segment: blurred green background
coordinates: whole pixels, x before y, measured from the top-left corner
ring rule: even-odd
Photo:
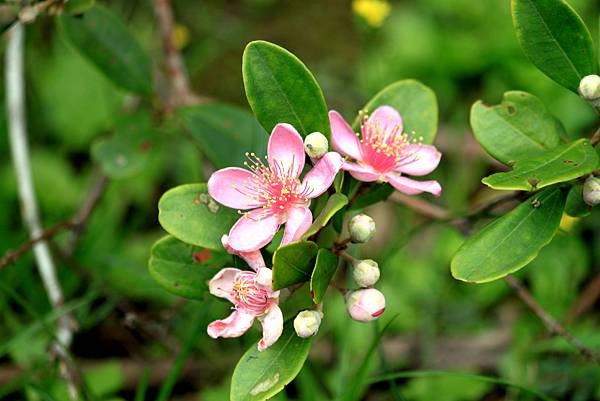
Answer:
[[[69,44],[55,17],[41,17],[27,28],[26,69],[28,121],[35,184],[46,228],[73,215],[100,171],[90,152],[120,130],[127,130],[126,115],[140,113],[151,144],[125,177],[112,179],[73,254],[56,256],[60,280],[79,326],[72,349],[92,394],[99,400],[131,399],[147,380],[146,399],[155,399],[180,352],[191,346],[191,354],[175,383],[170,400],[228,400],[228,380],[239,357],[260,335],[256,328],[243,338],[214,341],[204,333],[207,323],[226,314],[229,305],[208,296],[204,302],[184,301],[167,293],[148,275],[147,262],[152,243],[164,234],[157,222],[157,202],[162,192],[178,184],[203,181],[214,168],[203,157],[201,147],[175,122],[158,114],[153,104],[144,102],[114,86]],[[495,105],[506,90],[524,90],[538,96],[562,122],[571,137],[590,136],[598,124],[592,108],[539,72],[519,50],[506,0],[303,1],[263,0],[176,0],[173,5],[177,21],[176,40],[186,63],[193,89],[203,96],[247,109],[241,73],[241,56],[246,43],[257,38],[272,41],[292,51],[312,70],[323,89],[329,107],[350,118],[378,91],[395,80],[416,78],[435,90],[440,107],[440,126],[436,144],[445,155],[435,175],[445,189],[440,199],[428,199],[459,214],[467,211],[484,192],[479,178],[499,167],[473,140],[468,121],[470,105],[479,99]],[[390,202],[369,209],[379,225],[375,241],[363,255],[378,260],[383,273],[379,287],[387,297],[386,314],[375,324],[360,324],[347,318],[342,297],[332,291],[325,301],[325,319],[308,361],[296,380],[276,400],[335,400],[354,379],[375,334],[395,317],[368,366],[372,375],[403,370],[436,369],[490,374],[541,391],[560,400],[600,400],[600,367],[585,362],[562,339],[550,337],[542,324],[523,306],[503,281],[475,286],[453,280],[449,272],[449,262],[464,235],[451,225],[429,222],[400,205]],[[47,361],[53,316],[30,253],[0,272],[0,398],[10,400],[67,399],[56,366]],[[521,275],[539,302],[590,346],[600,347],[598,305],[568,321],[582,288],[600,272],[600,217],[597,212],[582,221],[564,221],[562,232]],[[446,375],[369,384],[352,399],[436,401],[535,399],[520,391],[463,377]],[[4,113],[0,114],[0,254],[28,240],[21,220]],[[161,58],[161,44],[150,0],[100,1],[119,16],[156,64]],[[589,0],[570,0],[597,40],[600,3]],[[55,250],[68,245],[70,238],[66,233],[53,239]]]

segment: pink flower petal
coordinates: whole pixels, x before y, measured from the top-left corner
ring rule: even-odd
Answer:
[[[233,285],[236,275],[242,271],[235,268],[223,268],[210,280],[208,284],[209,288],[209,292],[217,297],[224,298],[232,302],[231,292],[232,292]]]
[[[280,308],[275,303],[265,316],[259,318],[263,329],[263,336],[258,345],[258,350],[263,351],[277,341],[281,335],[283,330],[283,316]]]
[[[406,174],[416,176],[422,176],[431,173],[439,164],[441,158],[441,154],[433,145],[414,144],[406,147],[404,151],[409,154],[396,171]]]
[[[302,171],[305,161],[304,147],[302,138],[293,126],[289,124],[281,123],[275,126],[271,134],[268,145],[268,160],[271,170],[281,176],[289,176],[298,177]]]
[[[380,174],[375,171],[369,166],[364,166],[354,163],[349,162],[345,162],[342,167],[343,170],[348,171],[356,179],[360,181],[367,182],[371,182],[376,181],[380,178]]]
[[[225,338],[238,337],[244,334],[253,324],[255,316],[240,310],[234,310],[226,319],[214,321],[208,325],[207,332],[210,337],[214,338],[223,337]]]
[[[280,226],[280,217],[276,215],[265,215],[266,211],[263,208],[250,211],[244,215],[234,224],[229,233],[229,245],[237,252],[250,252],[257,251],[270,242]]]
[[[384,105],[374,110],[370,115],[368,119],[368,125],[372,127],[376,127],[387,134],[385,136],[391,135],[390,134],[395,131],[401,133],[403,129],[403,122],[401,117],[397,110],[390,106]]]
[[[436,196],[440,196],[442,189],[440,185],[437,181],[433,180],[427,181],[418,181],[407,178],[394,173],[388,173],[386,177],[391,185],[395,187],[397,190],[406,194],[411,195],[419,194],[423,192],[428,192],[433,194]]]
[[[336,152],[328,152],[316,162],[315,166],[307,173],[303,180],[301,192],[306,193],[308,198],[314,198],[319,196],[325,192],[332,184],[343,163],[342,157]]]
[[[333,149],[349,157],[358,161],[362,160],[360,149],[360,141],[356,134],[350,126],[337,111],[333,110],[329,112],[329,117],[332,135],[332,145]]]
[[[296,241],[305,233],[312,223],[312,214],[309,208],[305,207],[297,207],[291,209],[288,213],[283,237],[281,243],[283,245]]]
[[[255,282],[256,280],[256,284],[266,289],[270,292],[272,293],[272,270],[266,267],[261,267],[257,272]]]
[[[260,250],[248,252],[239,252],[232,248],[229,243],[229,239],[228,235],[223,235],[221,240],[224,248],[228,253],[237,255],[244,259],[251,268],[256,271],[266,266]]]
[[[254,199],[255,193],[252,189],[248,188],[247,185],[254,175],[249,171],[241,168],[233,167],[229,167],[214,172],[209,179],[208,184],[208,191],[211,197],[220,203],[228,207],[236,209],[249,209],[259,207],[261,203]]]

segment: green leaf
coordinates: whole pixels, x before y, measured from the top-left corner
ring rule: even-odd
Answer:
[[[242,356],[233,373],[231,384],[230,401],[262,401],[270,398],[282,390],[289,383],[293,380],[300,371],[308,355],[312,340],[302,338],[296,335],[292,320],[288,320],[284,326],[283,333],[276,343],[263,351],[258,351],[256,343]]]
[[[385,183],[383,184],[375,184],[366,191],[362,195],[358,195],[355,200],[351,205],[349,209],[351,211],[365,208],[369,206],[378,202],[386,200],[395,190],[391,185]]]
[[[159,222],[167,232],[180,240],[189,244],[216,250],[222,250],[221,236],[229,232],[231,227],[239,217],[236,212],[219,204],[209,196],[206,183],[181,185],[165,192],[159,201]]]
[[[153,245],[149,262],[149,270],[150,274],[156,282],[168,291],[176,295],[192,299],[203,299],[208,290],[207,283],[229,259],[228,255],[222,252],[216,253],[206,249],[184,243],[171,236],[165,236]]]
[[[145,94],[149,94],[152,90],[152,77],[149,59],[133,36],[128,31],[124,23],[115,15],[104,7],[96,5],[87,10],[84,15],[80,16],[63,15],[60,19],[65,33],[69,40],[85,57],[99,68],[106,77],[121,87],[130,91]]]
[[[334,275],[338,265],[338,256],[326,249],[319,249],[310,281],[310,294],[315,304],[321,303],[326,292],[330,282]]]
[[[179,110],[179,115],[183,118],[184,126],[216,168],[222,168],[230,166],[242,166],[244,161],[246,152],[253,152],[260,156],[266,154],[268,135],[262,127],[251,114],[243,109],[223,104],[210,103],[188,107]]]
[[[313,269],[315,256],[317,255],[318,247],[314,242],[306,241],[292,243],[278,248],[273,255],[273,263],[272,267],[273,273],[273,286],[274,290],[285,288],[291,285],[308,281],[311,279],[311,273]]]
[[[518,40],[526,55],[542,72],[561,85],[577,93],[580,80],[585,76],[596,73],[597,68],[592,39],[590,33],[577,13],[564,0],[511,0],[511,6],[512,16]]]
[[[306,239],[317,233],[321,229],[324,227],[335,214],[335,213],[343,208],[348,202],[348,198],[344,194],[340,193],[334,193],[328,200],[325,206],[319,215],[314,219],[313,223],[305,233],[302,237],[302,239]]]
[[[583,197],[583,183],[579,183],[572,186],[568,194],[566,202],[565,211],[566,214],[573,217],[583,217],[589,215],[591,212],[591,207],[584,202]]]
[[[481,283],[495,280],[501,278],[522,268],[535,258],[540,250],[551,241],[560,223],[566,200],[566,192],[558,188],[550,188],[532,197],[507,214],[497,219],[467,240],[458,250],[451,263],[451,273],[457,279],[469,282]]]
[[[378,93],[365,105],[364,110],[370,113],[374,111],[378,106],[385,105],[391,106],[398,110],[403,120],[404,127],[404,131],[410,134],[414,134],[416,138],[422,138],[423,142],[429,144],[433,143],[437,132],[438,116],[438,107],[435,94],[431,89],[420,82],[412,79],[408,79],[393,83],[382,90]],[[359,119],[357,118],[352,126],[356,131],[359,127]]]
[[[534,157],[517,161],[512,171],[504,173],[497,173],[482,179],[483,183],[494,189],[507,190],[536,190],[557,183],[568,181],[582,176],[591,172],[598,167],[598,155],[587,139],[581,139],[571,143],[562,145],[551,150],[541,153]]]
[[[310,133],[317,131],[322,133],[329,138],[330,132],[326,104],[322,91],[314,77],[304,64],[294,55],[285,49],[274,44],[264,41],[253,41],[248,44],[244,52],[242,65],[244,85],[248,101],[257,119],[269,133],[277,123],[288,123],[294,126],[301,135],[305,136]]]
[[[118,124],[113,135],[109,138],[100,139],[93,144],[91,151],[93,159],[99,164],[106,175],[112,178],[127,178],[141,172],[147,166],[156,145],[158,135],[152,126],[149,115],[141,113],[127,117]]]
[[[70,0],[64,4],[64,12],[73,15],[77,15],[81,14],[85,12],[95,4],[95,0]]]
[[[487,106],[480,101],[474,103],[471,109],[470,120],[474,135],[483,148],[492,156],[503,163],[508,164],[529,156],[533,153],[544,151],[559,146],[560,136],[563,132],[561,125],[548,111],[542,102],[536,97],[525,92],[517,91],[504,92],[502,103],[494,106]]]

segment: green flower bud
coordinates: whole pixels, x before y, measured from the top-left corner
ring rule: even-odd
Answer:
[[[308,135],[307,135],[304,141],[304,145],[305,151],[309,157],[318,159],[327,153],[329,147],[327,138],[323,134],[319,132],[314,132]]]
[[[314,310],[306,310],[299,312],[293,322],[296,333],[299,337],[306,338],[316,335],[318,331],[321,321],[323,315],[322,312]]]
[[[583,198],[586,204],[593,206],[600,204],[600,178],[591,176],[585,180],[583,187]]]
[[[581,79],[578,91],[582,98],[590,102],[593,106],[598,107],[600,106],[600,76],[596,75],[588,75]]]
[[[364,243],[369,241],[374,235],[376,231],[375,221],[369,216],[365,214],[358,214],[351,219],[348,225],[349,232],[352,243]]]
[[[373,260],[369,259],[360,260],[355,263],[353,268],[352,275],[355,282],[361,287],[369,287],[375,284],[378,280],[380,276],[380,271],[378,265],[378,263]]]

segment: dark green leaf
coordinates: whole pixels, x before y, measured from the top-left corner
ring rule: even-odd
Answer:
[[[326,249],[319,249],[310,281],[310,290],[311,296],[316,304],[321,303],[331,280],[338,266],[338,256]]]
[[[504,173],[497,173],[484,178],[482,182],[492,188],[503,190],[536,190],[556,183],[568,181],[586,175],[598,167],[598,155],[587,139],[581,139],[538,154],[534,157],[521,160],[516,162],[512,171]]]
[[[559,84],[577,93],[580,80],[585,76],[596,73],[597,63],[590,33],[577,13],[564,0],[512,0],[511,7],[513,20],[518,40],[525,53],[533,63],[543,72]]]
[[[395,190],[391,185],[386,183],[384,184],[376,184],[370,187],[370,189],[366,191],[362,194],[357,196],[355,200],[350,207],[349,210],[355,210],[362,209],[378,202],[386,200]]]
[[[278,248],[273,255],[273,288],[276,290],[285,288],[291,285],[308,281],[311,279],[311,275],[314,265],[314,259],[317,254],[318,248],[316,244],[309,241],[292,243]]]
[[[397,109],[403,119],[404,131],[415,136],[415,138],[422,138],[423,142],[429,144],[433,143],[437,132],[438,116],[438,107],[435,94],[430,88],[415,80],[409,79],[396,82],[388,86],[375,95],[364,107],[367,112],[371,112],[381,105],[388,105]],[[354,129],[357,130],[359,126],[358,118],[353,125]]]
[[[582,182],[572,186],[568,194],[566,202],[565,211],[566,214],[573,217],[583,217],[589,215],[591,212],[591,207],[584,202],[583,197],[583,186]]]
[[[553,148],[559,145],[562,128],[558,122],[548,111],[542,102],[536,97],[525,92],[515,91],[505,92],[501,104],[493,106],[486,106],[480,101],[476,102],[471,108],[470,122],[476,139],[489,154],[498,160],[506,164],[528,157],[532,154]]]
[[[344,207],[348,202],[348,198],[344,194],[340,193],[335,193],[328,199],[327,203],[323,209],[318,216],[314,219],[313,223],[302,237],[304,239],[306,239],[317,233],[320,229],[324,227],[335,214],[338,211]]]
[[[103,7],[96,5],[87,10],[83,16],[62,15],[61,22],[65,33],[70,41],[84,56],[98,67],[105,75],[109,79],[123,88],[137,93],[149,94],[152,90],[152,77],[149,59],[133,36],[128,31],[124,23],[115,15]]]
[[[171,236],[166,236],[156,242],[152,248],[149,263],[149,271],[151,275],[160,285],[173,294],[192,299],[203,299],[208,289],[207,283],[219,270],[230,257],[223,252],[219,253],[184,243]]]
[[[288,123],[294,126],[301,135],[305,136],[312,132],[319,131],[329,138],[330,132],[326,104],[320,87],[312,74],[297,57],[285,49],[274,44],[264,41],[254,41],[249,43],[244,52],[242,65],[243,77],[247,99],[258,120],[269,133],[277,123]]]
[[[232,378],[230,394],[230,401],[262,401],[270,398],[279,392],[294,379],[301,369],[308,355],[312,341],[297,336],[294,329],[292,319],[285,323],[282,335],[277,342],[262,352],[258,351],[256,343],[242,356],[235,369]]]
[[[170,234],[182,241],[190,244],[216,250],[222,250],[221,237],[228,232],[239,216],[236,212],[219,204],[209,196],[205,182],[200,184],[191,184],[178,186],[166,192],[159,201],[159,221],[163,228]]]
[[[481,283],[496,280],[516,271],[525,266],[536,257],[540,249],[550,242],[559,226],[566,200],[566,192],[558,188],[550,188],[538,194],[533,196],[510,212],[492,222],[470,238],[462,245],[454,256],[451,265],[452,275],[457,279],[469,282]]]
[[[211,103],[187,107],[180,110],[179,113],[183,120],[185,127],[206,155],[217,168],[222,168],[230,166],[242,166],[245,159],[245,152],[253,152],[261,157],[266,154],[268,135],[262,127],[250,113],[239,108],[223,104]]]

